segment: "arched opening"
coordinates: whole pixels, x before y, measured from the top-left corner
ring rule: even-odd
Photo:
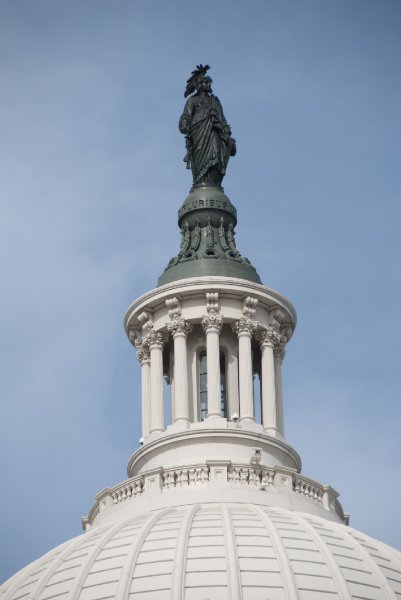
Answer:
[[[204,421],[208,413],[207,384],[207,358],[206,351],[201,351],[199,355],[199,417],[200,421]],[[226,357],[224,352],[220,352],[220,412],[223,417],[227,418],[227,394],[226,371]]]

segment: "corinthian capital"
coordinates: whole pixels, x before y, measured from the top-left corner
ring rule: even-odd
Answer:
[[[171,322],[167,324],[167,330],[172,334],[173,338],[177,335],[183,335],[187,336],[192,330],[192,326],[183,318],[178,318],[180,319],[175,319]]]
[[[280,360],[280,362],[282,362],[285,356],[285,342],[281,341],[278,345],[274,347],[274,356]]]
[[[137,358],[141,366],[147,363],[150,363],[150,353],[149,348],[148,346],[143,344],[144,343],[140,343],[136,345],[137,349]]]
[[[207,333],[213,331],[219,333],[222,327],[223,323],[223,316],[216,314],[209,314],[203,317],[201,323],[203,330]]]
[[[154,347],[158,347],[162,349],[166,341],[166,336],[164,332],[152,329],[143,341],[143,345],[150,348]]]
[[[250,319],[252,318],[242,317],[231,326],[233,330],[238,336],[243,335],[247,335],[251,336],[255,332],[257,328],[257,322]]]
[[[267,345],[277,349],[281,341],[281,337],[276,330],[272,327],[268,327],[267,329],[260,329],[257,334],[256,338],[262,347]]]

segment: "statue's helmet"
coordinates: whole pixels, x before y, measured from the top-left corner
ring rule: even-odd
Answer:
[[[187,81],[186,91],[185,89],[184,97],[188,96],[198,89],[202,81],[206,79],[211,83],[212,81],[210,77],[208,76],[205,77],[206,73],[210,68],[209,64],[204,66],[200,63],[192,73],[190,77]]]

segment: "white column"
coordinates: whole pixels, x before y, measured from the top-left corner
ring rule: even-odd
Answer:
[[[258,335],[261,345],[261,383],[263,426],[269,434],[276,435],[278,431],[277,418],[276,392],[275,373],[275,364],[274,359],[273,340],[269,331],[264,330]]]
[[[150,369],[151,391],[150,422],[150,433],[158,431],[164,431],[164,415],[165,409],[164,405],[163,382],[163,349],[164,337],[162,332],[154,331],[150,331],[148,338],[148,342],[150,350]]]
[[[227,415],[229,419],[234,414],[239,414],[239,400],[238,377],[238,365],[237,346],[237,342],[232,350],[230,347],[230,351],[228,359],[226,363],[227,375],[228,408]]]
[[[203,318],[201,323],[206,335],[207,371],[207,390],[208,412],[207,417],[217,416],[221,416],[221,401],[220,378],[220,365],[219,342],[219,335],[223,322],[223,318],[219,315],[208,315]]]
[[[240,319],[233,325],[233,329],[238,336],[239,348],[239,388],[240,420],[255,421],[254,412],[253,385],[252,353],[251,346],[252,333],[256,328],[256,323],[250,319],[245,317]]]
[[[183,319],[178,319],[168,325],[168,328],[172,335],[174,342],[174,394],[172,410],[173,418],[174,422],[181,421],[189,422],[188,385],[187,345],[187,335],[191,330],[191,326]]]
[[[284,424],[283,405],[282,382],[282,372],[281,368],[285,353],[283,346],[284,345],[280,345],[274,352],[274,362],[275,384],[276,403],[277,425],[278,430],[280,434],[284,437]]]
[[[262,423],[264,428],[273,435],[277,432],[277,420],[276,397],[276,393],[274,367],[273,343],[266,337],[261,343],[260,347],[262,367],[262,409],[263,419]]]
[[[142,423],[142,437],[148,437],[150,430],[150,400],[151,402],[150,394],[150,357],[149,348],[143,344],[139,344],[137,352],[137,356],[141,366],[141,401]]]
[[[174,350],[170,350],[169,363],[169,377],[170,393],[171,415],[171,419],[173,423],[175,419],[174,411],[175,409],[174,395],[175,396],[174,372]]]

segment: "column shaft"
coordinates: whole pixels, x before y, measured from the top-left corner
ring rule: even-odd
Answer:
[[[147,360],[143,360],[141,367],[141,389],[142,405],[141,403],[142,411],[142,437],[148,437],[150,430],[150,403],[151,399],[150,394],[150,359],[148,358]]]
[[[160,343],[155,343],[150,345],[151,373],[151,400],[150,423],[150,432],[159,431],[164,431],[164,410],[163,377],[163,364],[162,353],[163,345]]]
[[[274,360],[275,385],[276,403],[277,425],[278,430],[280,434],[284,437],[284,424],[283,405],[282,382],[282,359],[280,355],[275,353]]]
[[[183,420],[188,422],[189,418],[188,391],[188,379],[187,356],[187,349],[186,342],[187,336],[185,332],[177,331],[174,335],[174,383],[175,387],[174,394],[174,407],[171,409],[174,416],[174,422]]]
[[[221,411],[220,370],[219,341],[219,331],[215,328],[208,328],[206,332],[207,371],[207,383],[208,417],[219,415],[220,417]]]
[[[239,345],[239,385],[240,407],[240,416],[241,420],[254,420],[253,380],[251,341],[251,332],[247,331],[241,331],[238,333]]]
[[[271,430],[272,434],[278,430],[277,423],[276,388],[275,379],[275,369],[273,347],[270,343],[265,342],[261,344],[262,395],[262,403],[263,425],[265,429]]]
[[[228,410],[227,415],[229,419],[235,412],[238,416],[240,412],[239,405],[239,399],[238,376],[238,359],[236,353],[233,353],[227,361],[227,380],[228,402]]]

